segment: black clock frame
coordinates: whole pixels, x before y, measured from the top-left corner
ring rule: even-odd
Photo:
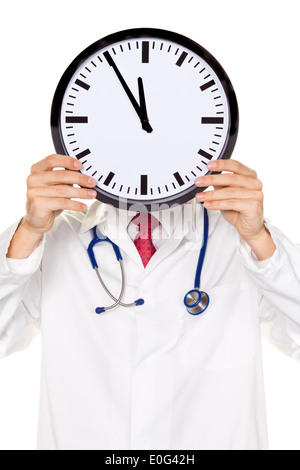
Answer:
[[[76,72],[88,58],[97,52],[120,41],[148,37],[172,41],[194,52],[210,65],[219,78],[225,93],[228,102],[230,117],[230,123],[227,138],[221,153],[218,159],[229,159],[233,152],[237,140],[239,123],[239,115],[237,99],[233,87],[229,78],[219,62],[205,49],[197,43],[190,39],[177,33],[159,29],[151,28],[137,28],[122,31],[109,35],[92,44],[76,57],[64,73],[59,83],[54,95],[51,112],[51,129],[53,142],[57,153],[66,155],[67,151],[65,147],[60,124],[61,108],[66,89],[70,81]],[[116,207],[120,208],[129,209],[134,206],[136,210],[157,210],[159,207],[163,209],[176,204],[182,204],[192,199],[197,193],[206,189],[193,186],[175,195],[154,200],[127,199],[122,197],[116,196],[105,191],[96,186],[97,195],[97,199],[103,202],[111,204]]]

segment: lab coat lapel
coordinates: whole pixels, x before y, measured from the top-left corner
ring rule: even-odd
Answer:
[[[171,233],[169,238],[166,239],[163,244],[155,253],[150,260],[148,264],[145,269],[145,277],[161,262],[173,252],[174,252],[179,245],[186,236],[189,235],[189,238],[195,236],[195,218],[194,206],[190,205],[185,205],[186,211],[182,211],[177,214],[177,218],[175,223],[174,228]]]

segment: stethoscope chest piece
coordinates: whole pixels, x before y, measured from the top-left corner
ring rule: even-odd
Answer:
[[[189,314],[194,315],[198,315],[204,313],[204,312],[207,308],[209,304],[209,297],[207,293],[203,291],[201,291],[197,289],[193,289],[187,293],[184,299],[184,303],[186,307]]]

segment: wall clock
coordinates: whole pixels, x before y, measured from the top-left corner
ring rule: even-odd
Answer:
[[[200,189],[194,185],[195,178],[209,173],[207,163],[212,160],[231,157],[236,141],[238,132],[238,105],[233,87],[225,71],[210,53],[194,41],[177,33],[151,28],[140,28],[118,32],[101,39],[84,50],[72,63],[61,78],[53,100],[51,115],[52,136],[57,153],[70,155],[80,160],[83,166],[81,171],[97,180],[97,200],[127,208],[134,204],[141,204],[149,211],[158,204],[168,207],[176,203],[181,204],[193,198]]]

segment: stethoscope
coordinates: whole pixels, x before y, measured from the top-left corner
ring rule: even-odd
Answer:
[[[144,299],[140,299],[128,304],[122,302],[124,294],[126,282],[122,256],[119,247],[106,236],[101,233],[96,226],[93,229],[93,239],[89,245],[88,250],[88,254],[93,267],[101,284],[105,291],[114,302],[112,305],[105,307],[99,307],[95,309],[96,315],[113,309],[120,305],[124,307],[130,307],[143,305],[145,303]],[[118,299],[113,295],[107,287],[101,276],[94,252],[95,245],[102,242],[108,242],[112,247],[120,266],[122,280],[120,293]],[[203,239],[198,261],[195,278],[194,288],[187,293],[184,298],[184,304],[189,314],[194,315],[202,314],[208,308],[209,302],[209,297],[207,293],[203,291],[200,291],[200,279],[207,247],[209,227],[209,221],[207,209],[204,208],[204,220]]]

